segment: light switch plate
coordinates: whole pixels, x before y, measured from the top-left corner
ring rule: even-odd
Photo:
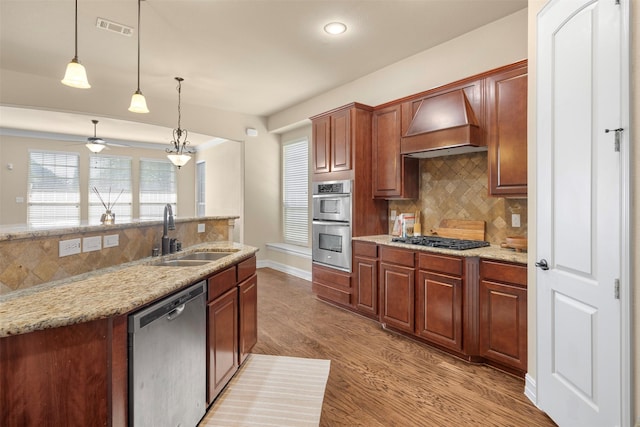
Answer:
[[[68,255],[79,254],[81,251],[81,241],[80,237],[75,239],[72,239],[59,241],[59,257],[70,256]]]
[[[512,214],[512,221],[511,219],[512,226],[513,228],[517,228],[521,226],[521,221],[520,214]]]
[[[102,240],[101,236],[94,236],[90,237],[87,237],[83,238],[82,244],[82,248],[83,252],[99,251],[102,247]]]
[[[103,244],[104,248],[117,247],[119,244],[119,237],[118,233],[113,235],[105,235]]]
[[[198,224],[197,228],[197,232],[200,233],[204,232],[205,230],[205,224],[203,223],[199,224]]]

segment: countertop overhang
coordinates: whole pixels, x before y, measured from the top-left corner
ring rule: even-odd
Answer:
[[[464,257],[476,257],[495,260],[526,264],[528,256],[526,252],[517,252],[511,249],[503,248],[497,245],[493,245],[481,248],[464,250],[455,250],[422,246],[391,241],[394,236],[388,235],[375,235],[373,236],[368,236],[354,237],[353,240],[369,242],[378,244],[397,247],[422,252],[438,253]]]
[[[189,247],[180,252],[162,257],[151,257],[113,267],[103,269],[0,296],[0,337],[4,337],[69,325],[126,314],[254,255],[259,249],[232,242],[212,242]],[[200,266],[182,267],[152,265],[163,260],[170,260],[195,251],[230,252],[234,253],[221,259]]]

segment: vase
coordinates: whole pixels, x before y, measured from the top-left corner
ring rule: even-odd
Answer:
[[[114,224],[115,222],[115,213],[113,213],[109,210],[108,210],[103,214],[102,213],[101,218],[100,220],[103,225],[107,225]]]

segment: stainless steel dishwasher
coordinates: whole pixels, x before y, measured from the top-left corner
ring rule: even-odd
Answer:
[[[161,427],[195,427],[206,413],[206,282],[202,281],[140,311],[129,315],[128,321],[129,343],[129,425],[136,427],[146,426]]]

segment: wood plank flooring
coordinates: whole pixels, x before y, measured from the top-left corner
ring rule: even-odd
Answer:
[[[252,352],[256,353],[325,359],[331,359],[331,368],[322,411],[321,426],[411,427],[438,426],[486,426],[507,427],[556,426],[551,420],[525,397],[523,380],[486,366],[470,364],[430,347],[384,330],[375,322],[317,300],[312,294],[310,282],[270,269],[258,269],[258,313],[259,331],[258,342]]]

